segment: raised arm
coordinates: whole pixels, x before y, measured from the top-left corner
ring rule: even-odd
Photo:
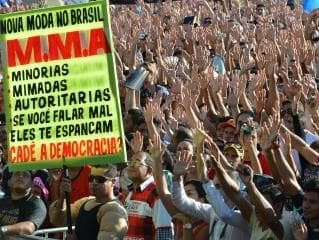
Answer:
[[[281,125],[281,130],[286,132],[289,133],[291,139],[292,147],[296,149],[310,164],[315,165],[319,165],[319,153],[317,152],[313,149],[302,139],[295,134],[293,133],[287,128],[283,125]]]
[[[152,138],[154,139],[151,143],[151,147],[150,152],[153,159],[153,176],[156,183],[156,189],[159,196],[163,204],[171,216],[173,216],[179,212],[173,203],[171,196],[171,194],[168,189],[166,179],[164,173],[163,175],[162,163],[162,159],[165,152],[166,151],[162,149],[161,144],[160,136],[157,134]]]
[[[255,209],[258,213],[257,217],[262,226],[270,228],[273,232],[279,239],[283,239],[284,234],[284,230],[279,220],[280,216],[278,216],[270,203],[266,199],[259,191],[255,185],[253,181],[253,171],[249,166],[245,165],[240,165],[239,168],[240,176],[247,188],[249,196],[250,202],[254,205]]]
[[[251,230],[248,223],[242,216],[240,212],[230,208],[226,203],[223,197],[220,192],[215,186],[213,182],[208,179],[207,173],[207,169],[205,161],[203,154],[202,153],[200,158],[197,162],[197,167],[199,174],[198,179],[203,182],[203,187],[206,193],[206,197],[209,203],[210,203],[216,214],[222,221],[226,223],[239,228],[243,230],[249,234],[250,230]]]
[[[50,205],[49,210],[50,221],[53,225],[58,226],[66,226],[67,222],[66,203],[65,205],[64,196],[64,192],[71,192],[71,180],[67,178],[62,178],[62,180],[60,186],[60,195],[59,199],[54,202]],[[90,198],[82,198],[71,204],[71,214],[72,222],[75,222],[75,220],[83,203],[87,201]]]
[[[172,199],[174,204],[180,211],[189,215],[200,219],[208,222],[210,221],[211,211],[213,211],[210,204],[201,203],[194,200],[188,197],[187,196],[184,189],[183,184],[182,176],[185,175],[189,167],[192,158],[191,154],[187,151],[183,151],[177,158],[174,168],[174,177],[172,195]]]
[[[244,219],[249,222],[250,221],[250,217],[252,213],[253,208],[249,201],[248,201],[242,196],[240,192],[239,187],[229,175],[222,166],[219,160],[219,156],[215,157],[213,156],[211,157],[213,166],[215,169],[219,180],[222,186],[224,191],[228,197],[239,209]]]

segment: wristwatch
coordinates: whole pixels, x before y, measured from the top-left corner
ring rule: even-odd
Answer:
[[[187,223],[183,225],[183,228],[186,229],[192,229],[192,224],[191,223]]]
[[[2,236],[6,235],[8,231],[8,227],[6,226],[1,226],[0,230],[1,236]]]

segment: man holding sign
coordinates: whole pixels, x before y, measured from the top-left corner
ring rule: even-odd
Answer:
[[[126,210],[118,203],[113,193],[113,189],[115,185],[115,178],[117,174],[117,170],[115,166],[108,167],[91,167],[91,173],[88,180],[92,196],[83,198],[77,201],[71,205],[71,213],[73,222],[75,222],[75,233],[72,239],[82,240],[95,239],[99,240],[110,239],[122,239],[126,233],[128,227]],[[63,203],[64,201],[64,192],[71,192],[71,181],[67,178],[63,178],[61,185],[61,190],[60,199],[51,204],[50,209],[50,221],[57,226],[65,226],[67,213]]]

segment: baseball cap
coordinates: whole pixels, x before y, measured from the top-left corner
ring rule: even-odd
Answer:
[[[229,149],[234,149],[238,155],[239,157],[243,157],[244,153],[244,151],[241,145],[240,144],[230,143],[226,143],[224,147],[224,152],[228,150]]]
[[[274,178],[268,175],[262,174],[254,174],[253,179],[253,181],[255,185],[260,192],[264,192],[266,190],[270,187],[276,185],[277,183],[274,179]]]
[[[233,119],[229,119],[229,120],[222,122],[218,125],[219,128],[223,128],[230,127],[237,129],[236,128],[235,120]]]
[[[254,174],[253,179],[253,181],[258,190],[263,194],[269,195],[273,202],[283,202],[285,198],[284,194],[282,190],[275,180],[271,176],[263,174]],[[247,187],[246,188],[245,186],[244,191],[247,191]]]
[[[91,173],[89,174],[96,176],[103,176],[109,178],[115,178],[117,175],[117,167],[114,165],[100,165],[96,166],[92,166],[91,169]]]

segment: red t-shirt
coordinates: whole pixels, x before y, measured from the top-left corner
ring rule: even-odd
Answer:
[[[271,176],[271,172],[269,168],[267,160],[264,154],[263,153],[259,153],[258,157],[262,170],[263,174],[265,174]],[[244,164],[246,164],[251,167],[251,162],[249,161],[244,161]]]
[[[261,152],[258,156],[259,161],[262,169],[263,174],[265,174],[271,176],[271,172],[269,167],[268,164],[267,160],[264,154],[262,153]],[[209,179],[213,179],[215,175],[215,169],[213,168],[211,168],[208,173],[208,177]],[[246,164],[251,167],[251,162],[249,161],[245,161],[242,163]]]
[[[124,239],[129,239],[131,240],[136,239],[155,240],[155,227],[153,223],[153,213],[155,201],[159,198],[153,193],[155,193],[156,187],[155,182],[151,182],[143,191],[137,191],[133,192],[133,191],[125,193],[122,197],[122,201],[124,206],[127,211],[129,224],[127,233]]]
[[[91,170],[89,166],[84,166],[80,171],[80,172],[76,178],[72,180],[71,184],[72,188],[71,194],[70,195],[70,199],[71,203],[73,203],[77,200],[91,195],[89,188],[89,185],[88,178],[90,174]]]

